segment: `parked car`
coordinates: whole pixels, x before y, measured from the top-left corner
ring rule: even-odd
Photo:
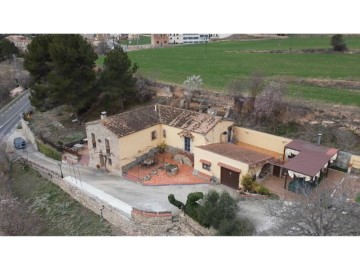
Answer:
[[[14,139],[14,145],[16,149],[24,149],[26,147],[26,143],[24,139],[20,137],[18,137]]]

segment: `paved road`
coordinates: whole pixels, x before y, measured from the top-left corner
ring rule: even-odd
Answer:
[[[30,110],[31,109],[31,105],[29,99],[29,92],[28,92],[18,100],[4,110],[0,112],[0,138],[5,137],[11,133],[16,127],[17,123],[20,121],[22,112],[25,112]]]

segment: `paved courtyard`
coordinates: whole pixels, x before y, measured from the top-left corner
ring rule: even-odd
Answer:
[[[210,178],[204,176],[203,178],[193,175],[193,167],[173,160],[173,159],[170,153],[165,153],[163,154],[158,154],[155,158],[156,164],[152,166],[147,167],[143,165],[139,165],[134,167],[127,172],[126,179],[134,181],[142,184],[143,185],[155,186],[162,185],[180,185],[203,184],[210,184]],[[178,166],[178,173],[172,175],[166,172],[164,164],[174,164]]]

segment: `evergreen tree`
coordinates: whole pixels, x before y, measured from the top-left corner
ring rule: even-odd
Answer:
[[[137,71],[138,67],[136,63],[132,65],[131,61],[128,57],[127,53],[123,50],[121,46],[116,46],[113,50],[109,52],[104,62],[104,69],[101,75],[101,79],[100,80],[103,93],[106,96],[113,102],[115,106],[119,105],[121,110],[125,109],[124,108],[124,102],[134,100],[136,97],[136,80],[133,75]]]
[[[0,61],[2,61],[11,58],[13,54],[18,55],[19,53],[19,51],[17,47],[12,42],[5,38],[4,38],[0,40]]]

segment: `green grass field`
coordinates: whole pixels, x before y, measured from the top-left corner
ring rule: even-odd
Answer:
[[[139,65],[139,73],[145,76],[150,76],[154,79],[165,82],[180,84],[190,75],[201,75],[206,89],[219,90],[224,90],[231,80],[245,78],[255,71],[260,71],[268,77],[318,78],[325,79],[335,79],[360,80],[360,54],[307,54],[285,53],[278,54],[270,53],[252,53],[248,51],[263,50],[277,50],[324,49],[331,48],[330,43],[331,36],[299,36],[293,35],[286,39],[276,39],[248,41],[227,41],[202,44],[133,51],[128,53],[132,61]],[[352,104],[360,106],[359,101],[359,93],[345,90],[341,91],[334,88],[325,88],[300,85],[290,85],[289,96],[334,102],[345,104]],[[360,49],[360,36],[345,37],[346,42],[349,49]],[[100,56],[97,63],[101,64],[104,58]]]
[[[243,50],[257,50],[288,49],[289,44],[293,47],[302,48],[329,48],[329,38],[322,37],[320,38],[291,38],[284,40],[268,40],[233,42],[223,42],[183,46],[144,50],[129,52],[130,59],[140,65],[139,72],[145,74],[157,74],[159,80],[168,82],[181,83],[186,79],[186,77],[193,74],[200,75],[203,79],[206,88],[215,89],[224,89],[229,82],[234,79],[248,77],[253,71],[260,70],[267,76],[286,76],[316,78],[351,79],[360,79],[360,69],[357,68],[360,61],[360,54],[290,54],[248,53]],[[352,38],[348,45],[351,48],[360,48],[360,37],[358,38]],[[311,40],[315,40],[313,46]],[[283,44],[280,46],[275,44]]]
[[[323,102],[336,104],[351,105],[360,106],[360,90],[339,89],[324,87],[318,87],[305,85],[291,84],[288,87],[287,95],[289,98],[314,100]]]
[[[123,45],[140,45],[151,44],[151,40],[150,36],[148,36],[140,35],[139,40],[128,40],[130,41],[126,40],[121,40],[119,43]]]

